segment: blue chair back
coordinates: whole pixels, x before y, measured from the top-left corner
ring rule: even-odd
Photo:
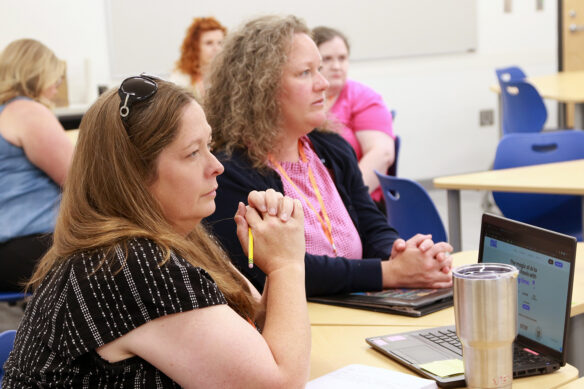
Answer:
[[[510,81],[508,82],[500,82],[502,102],[502,120],[503,134],[533,132],[541,132],[547,119],[547,110],[540,94],[533,86],[526,81]]]
[[[8,330],[0,333],[0,388],[4,372],[3,366],[7,359],[10,353],[13,348],[16,332],[16,330]]]
[[[522,69],[517,66],[508,66],[510,67],[500,68],[495,70],[499,82],[518,81],[526,79],[526,75]]]
[[[400,137],[397,134],[394,140],[394,161],[392,165],[388,168],[387,174],[393,176],[397,176],[397,169],[399,153],[400,149],[401,141]]]
[[[16,292],[0,292],[0,302],[8,302],[10,303],[22,300],[28,296],[30,295],[28,294]]]
[[[418,233],[432,234],[432,238],[435,242],[447,240],[446,230],[437,209],[425,189],[416,182],[408,179],[394,177],[375,172],[380,182],[386,206],[386,212],[388,223],[397,230],[401,237],[406,240]]]
[[[584,132],[580,130],[563,130],[551,132],[514,134],[507,134],[501,139],[497,148],[494,164],[494,169],[500,169],[580,159],[584,158]],[[582,240],[582,202],[580,196],[530,194],[520,193],[492,192],[495,202],[505,217],[572,235]]]

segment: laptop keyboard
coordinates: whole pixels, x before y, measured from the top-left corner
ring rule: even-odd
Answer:
[[[448,329],[444,329],[440,330],[430,331],[420,333],[420,336],[435,344],[447,349],[462,357],[462,347],[458,337],[457,336],[455,331]],[[550,365],[552,362],[548,357],[527,351],[522,347],[514,343],[513,346],[513,362],[515,367],[538,364]]]
[[[523,348],[514,343],[514,347],[513,351],[514,355],[514,365],[517,366],[540,364],[550,365],[553,362],[547,357],[540,354],[534,353],[527,351]]]
[[[429,341],[447,349],[461,356],[462,358],[462,347],[460,342],[457,336],[455,331],[448,329],[444,329],[442,330],[423,332],[419,334]]]

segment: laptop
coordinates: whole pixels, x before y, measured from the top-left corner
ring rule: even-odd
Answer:
[[[449,307],[453,305],[453,292],[452,288],[437,289],[419,289],[396,288],[373,292],[358,292],[346,294],[327,296],[309,297],[308,301],[341,306],[363,309],[409,316],[418,317]]]
[[[576,238],[493,215],[483,214],[478,261],[511,264],[519,268],[518,287],[518,334],[514,343],[514,361],[513,378],[551,373],[566,364],[567,332],[572,296],[576,249]],[[425,377],[434,379],[440,387],[457,387],[465,385],[464,374],[442,377],[423,369],[420,365],[441,360],[462,359],[462,350],[453,325],[423,330],[366,338],[367,343],[377,350]]]

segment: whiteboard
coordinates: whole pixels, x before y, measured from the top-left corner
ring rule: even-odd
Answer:
[[[253,17],[268,14],[293,14],[304,19],[309,28],[323,25],[339,29],[348,36],[351,46],[351,60],[366,60],[424,55],[467,52],[477,49],[477,0],[305,0],[285,1],[263,0],[169,0],[163,2],[159,0],[105,0],[111,72],[113,78],[144,72],[161,75],[170,74],[180,54],[180,49],[185,32],[195,16],[213,16],[230,30],[237,28],[241,23]]]

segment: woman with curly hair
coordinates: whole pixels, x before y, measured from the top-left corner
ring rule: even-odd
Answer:
[[[326,120],[325,92],[329,84],[320,71],[321,57],[306,25],[295,17],[266,16],[250,21],[238,31],[231,33],[215,61],[209,78],[210,86],[205,99],[205,110],[212,129],[217,156],[226,168],[224,174],[218,177],[217,211],[206,219],[230,255],[231,259],[256,287],[262,289],[265,276],[259,269],[247,267],[247,260],[241,248],[236,245],[236,227],[232,220],[240,201],[244,201],[250,189],[265,190],[270,188],[301,201],[305,215],[306,254],[305,258],[307,295],[314,295],[369,290],[400,286],[446,287],[451,285],[450,260],[446,254],[453,248],[445,242],[434,244],[428,235],[417,235],[406,242],[399,238],[397,231],[388,225],[385,217],[374,204],[363,181],[353,149],[340,135],[323,129]],[[282,244],[287,244],[287,238],[282,235]]]
[[[65,65],[50,49],[40,42],[30,39],[21,39],[11,43],[0,53],[0,259],[0,291],[19,291],[23,289],[22,283],[29,278],[37,262],[50,246],[60,200],[61,188],[66,178],[74,147],[57,118],[51,110],[58,87],[64,77]]]
[[[201,101],[205,94],[205,77],[208,71],[209,65],[218,52],[221,50],[222,42],[228,30],[213,17],[200,17],[194,19],[187,32],[181,47],[181,55],[179,59],[176,63],[176,69],[171,75],[170,80],[180,85],[190,88],[195,96],[197,100]]]

